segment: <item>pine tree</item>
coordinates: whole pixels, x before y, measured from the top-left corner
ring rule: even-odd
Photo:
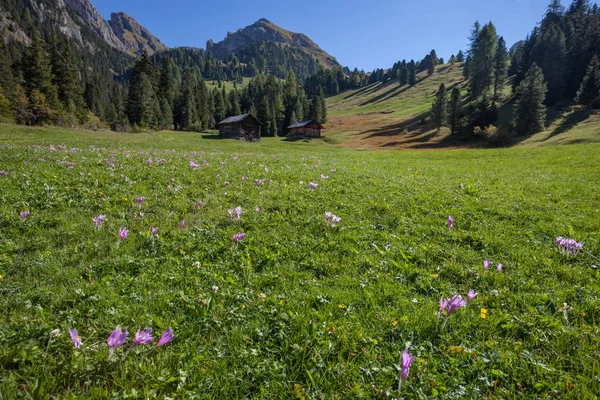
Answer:
[[[533,61],[541,67],[548,85],[547,104],[553,105],[564,96],[566,87],[565,76],[567,69],[567,55],[566,38],[560,27],[555,23],[550,23],[537,37],[536,43],[533,48],[531,56]]]
[[[544,129],[546,114],[546,108],[544,104],[547,90],[542,69],[534,63],[519,86],[517,90],[518,99],[514,107],[514,117],[515,127],[520,135],[529,135],[538,132]]]
[[[465,56],[462,50],[460,50],[457,54],[456,58],[457,62],[461,63],[465,61]]]
[[[159,96],[165,98],[171,107],[173,103],[174,99],[174,93],[173,70],[171,60],[169,56],[164,56],[161,62],[160,75],[158,88],[158,92]]]
[[[448,118],[451,128],[451,134],[453,135],[457,132],[458,123],[460,119],[461,105],[461,96],[460,89],[455,86],[451,93],[451,98],[450,102],[448,106]]]
[[[408,84],[409,78],[409,71],[407,67],[406,66],[401,69],[399,80],[399,84],[402,86]]]
[[[0,122],[10,122],[12,119],[12,114],[10,104],[8,100],[4,95],[4,91],[0,85]]]
[[[600,107],[600,62],[597,56],[594,56],[590,62],[589,66],[578,91],[575,100],[578,104],[595,107]]]
[[[503,37],[500,37],[498,40],[496,52],[494,59],[494,63],[493,72],[494,76],[493,87],[493,98],[495,101],[499,100],[502,94],[504,86],[504,82],[506,78],[507,70],[507,66],[508,54],[505,41]]]
[[[462,74],[466,81],[467,80],[470,78],[470,72],[471,58],[472,57],[468,56],[465,63],[464,62]]]
[[[473,36],[471,40],[471,47],[469,51],[471,59],[468,69],[469,79],[469,89],[473,97],[476,98],[482,95],[491,88],[493,81],[493,62],[496,52],[496,48],[498,40],[494,25],[490,22],[479,29],[477,22],[473,31]]]
[[[445,85],[442,83],[440,86],[435,99],[432,104],[431,117],[435,127],[440,128],[446,123],[447,119],[448,104],[447,97],[447,93]]]
[[[83,102],[80,87],[77,70],[75,66],[69,41],[65,39],[62,49],[56,36],[53,31],[49,41],[50,51],[50,62],[54,85],[56,86],[58,98],[63,105],[68,108],[71,101],[77,108],[81,107]]]
[[[41,40],[36,32],[33,37],[31,44],[23,58],[23,70],[24,88],[27,95],[31,96],[35,90],[44,95],[43,103],[45,107],[56,104],[57,94],[56,88],[52,82],[52,75],[46,52],[43,47]],[[36,104],[42,104],[40,95],[36,94]]]
[[[435,71],[435,65],[436,65],[434,61],[431,57],[429,57],[427,65],[427,71],[429,76],[433,75]]]
[[[417,81],[416,74],[416,69],[417,68],[413,67],[409,70],[409,82],[410,86],[412,86],[416,85]]]

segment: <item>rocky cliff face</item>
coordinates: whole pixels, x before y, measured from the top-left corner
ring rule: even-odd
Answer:
[[[150,33],[147,29],[142,26],[134,19],[125,13],[120,12],[118,13],[112,13],[109,23],[112,30],[120,41],[125,45],[130,53],[136,54],[140,54],[145,51],[150,55],[156,52],[167,48],[160,40]]]
[[[87,26],[110,45],[122,51],[129,52],[127,46],[121,42],[108,23],[99,13],[89,0],[65,0],[66,4],[75,15],[80,19],[79,24]]]
[[[224,58],[231,54],[241,50],[248,45],[256,43],[260,41],[270,41],[294,47],[300,49],[316,58],[324,67],[331,67],[338,64],[334,57],[328,54],[309,38],[305,35],[288,31],[272,23],[268,20],[263,18],[253,24],[234,33],[229,32],[226,37],[222,42],[216,43],[212,40],[207,41],[206,50],[220,58]]]

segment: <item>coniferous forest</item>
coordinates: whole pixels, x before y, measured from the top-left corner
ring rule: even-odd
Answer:
[[[56,31],[51,21],[35,18],[29,2],[21,0],[0,0],[0,6],[29,37],[29,41],[19,40],[15,34],[0,42],[0,119],[18,124],[76,126],[91,129],[107,127],[120,131],[174,129],[199,131],[216,128],[218,122],[229,116],[250,112],[264,123],[264,136],[285,135],[288,124],[307,118],[326,122],[326,96],[378,82],[396,81],[401,85],[416,85],[420,73],[435,74],[438,67],[447,62],[432,50],[419,61],[399,61],[388,69],[376,69],[372,73],[335,66],[327,69],[301,50],[264,41],[254,43],[222,59],[200,49],[184,47],[164,50],[150,56],[144,53],[137,57],[111,47],[88,28],[81,30],[85,40],[93,45],[93,52],[79,42]],[[542,20],[525,40],[508,49],[507,44],[491,22],[482,25],[477,21],[472,29],[469,48],[449,57],[447,64],[462,63],[467,92],[457,87],[440,87],[432,106],[431,121],[435,127],[448,126],[455,133],[482,132],[498,123],[498,109],[509,105],[512,109],[512,124],[501,128],[529,135],[543,129],[547,108],[580,104],[586,107],[600,107],[600,10],[586,0],[575,0],[566,10],[558,0],[552,0]],[[506,85],[513,85],[510,94],[505,89]]]

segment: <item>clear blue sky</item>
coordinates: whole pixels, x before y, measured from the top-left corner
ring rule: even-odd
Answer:
[[[262,17],[288,30],[306,34],[344,66],[355,67],[369,71],[379,67],[386,68],[401,59],[421,59],[432,49],[436,49],[438,56],[448,59],[451,54],[467,48],[467,38],[474,21],[479,20],[482,24],[491,20],[510,48],[516,41],[523,39],[542,18],[549,0],[384,0],[377,1],[359,0],[304,0],[300,1],[278,0],[213,0],[209,1],[187,0],[170,1],[150,0],[90,0],[107,20],[111,12],[122,11],[130,15],[148,29],[169,47],[192,46],[204,48],[207,40],[221,41],[229,31],[233,31],[251,24]],[[572,0],[562,0],[566,7]]]

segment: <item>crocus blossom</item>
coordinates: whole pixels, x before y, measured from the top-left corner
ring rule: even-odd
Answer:
[[[582,248],[584,244],[573,239],[567,239],[561,236],[557,237],[556,241],[559,251],[565,254],[569,254],[576,255]]]
[[[470,289],[468,292],[467,297],[467,301],[471,301],[472,300],[478,296],[478,292],[477,294],[473,289]]]
[[[245,234],[243,233],[233,234],[233,241],[234,245],[237,245],[245,236]]]
[[[119,237],[122,242],[126,237],[127,237],[129,233],[128,229],[124,228],[120,228],[119,231]]]
[[[151,228],[152,239],[153,238],[154,238],[158,236],[158,227],[155,227]]]
[[[454,227],[454,221],[455,221],[453,217],[451,216],[449,216],[448,219],[448,226],[451,231]]]
[[[502,272],[504,266],[502,265],[504,264],[499,263],[497,267],[497,271],[500,272]]]
[[[183,219],[181,222],[180,220],[179,227],[181,229],[183,229],[185,226],[185,222]]]
[[[401,363],[401,373],[400,378],[401,380],[405,380],[407,379],[410,372],[410,368],[415,358],[410,352],[409,354],[406,348],[402,354]]]
[[[312,190],[313,190],[317,188],[318,184],[314,183],[315,182],[311,182],[308,184],[308,188]]]
[[[172,332],[172,328],[168,328],[168,329],[164,331],[155,347],[160,347],[167,344],[171,342],[175,337]]]
[[[73,341],[74,345],[74,348],[80,348],[80,347],[82,343],[79,336],[77,329],[73,328],[74,329],[69,329],[70,336]]]
[[[486,259],[485,261],[484,259],[484,270],[488,270],[490,266],[490,261]]]
[[[132,346],[142,345],[149,344],[153,341],[155,337],[151,335],[152,330],[151,328],[143,330],[139,329],[137,330]]]
[[[122,331],[119,327],[118,329],[113,330],[109,336],[107,340],[107,344],[109,347],[109,358],[111,358],[117,348],[122,345],[126,342],[128,335],[128,330]]]
[[[20,215],[21,219],[25,219],[30,215],[30,211],[29,210],[25,210],[25,211],[20,212]]]
[[[92,220],[97,228],[100,228],[104,222],[106,218],[106,216],[102,214],[101,214],[96,217],[93,217]]]

